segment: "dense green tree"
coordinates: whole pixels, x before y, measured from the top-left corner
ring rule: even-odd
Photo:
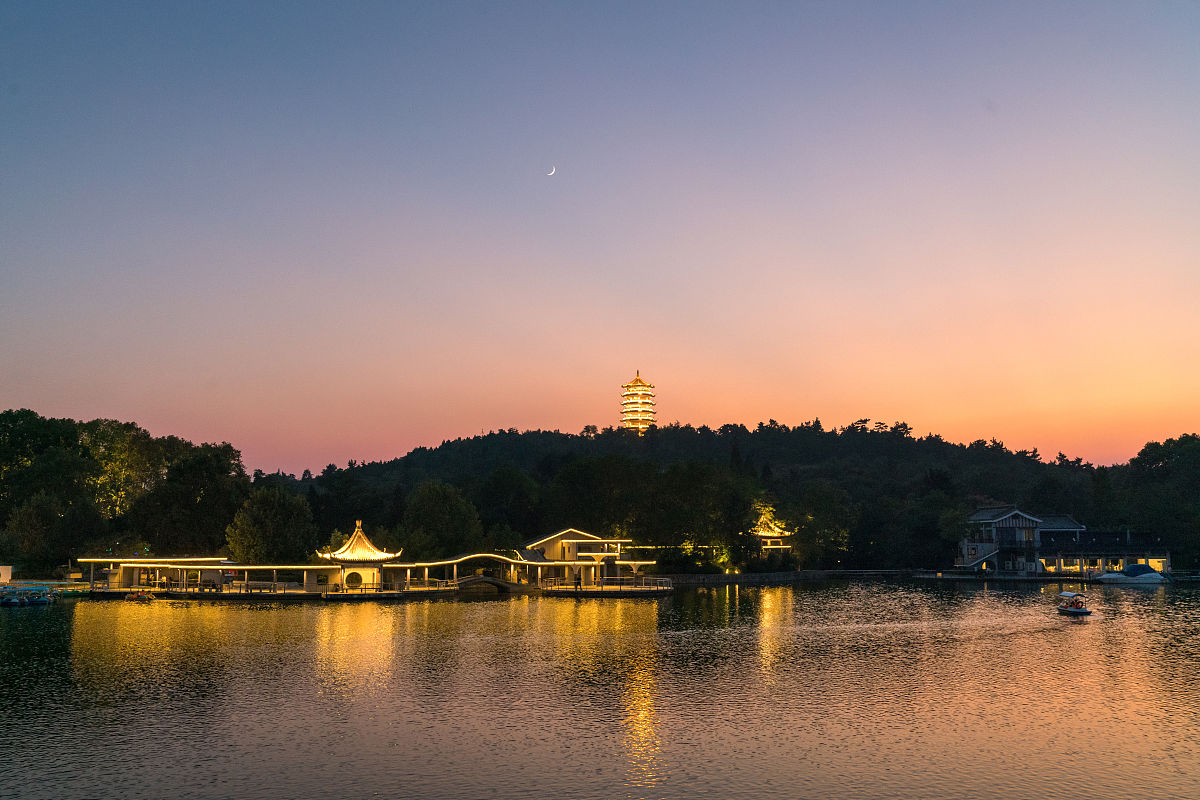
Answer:
[[[46,493],[69,502],[76,502],[89,495],[88,485],[100,468],[81,441],[77,424],[71,420],[43,418],[29,409],[0,411],[0,519],[6,519],[17,508],[39,493]]]
[[[503,464],[494,469],[472,494],[485,530],[503,529],[512,533],[500,534],[505,539],[527,540],[537,536],[537,509],[539,489],[538,484],[529,476],[511,464]]]
[[[406,552],[418,557],[444,557],[478,551],[484,546],[483,528],[475,507],[457,487],[438,481],[429,481],[418,486],[409,498],[403,521],[403,542]]]
[[[156,553],[163,555],[207,554],[217,552],[225,543],[225,530],[249,494],[250,482],[242,465],[240,453],[229,444],[205,444],[193,448],[167,468],[165,477],[148,492],[135,501],[128,516],[130,534],[150,543]]]
[[[252,563],[304,562],[311,556],[317,542],[317,533],[308,504],[304,497],[277,486],[268,486],[254,489],[237,512],[225,532],[230,554],[237,562]]]
[[[1200,435],[1186,434],[1175,439],[1148,443],[1129,464],[1123,475],[1123,503],[1129,524],[1135,530],[1148,533],[1164,542],[1172,550],[1176,565],[1193,569],[1200,567]]]
[[[116,519],[128,513],[135,501],[149,491],[164,478],[168,465],[182,457],[193,446],[177,437],[154,438],[144,429],[134,424],[102,419],[80,424],[79,429],[81,442],[99,468],[90,481],[97,509],[107,519]]]
[[[794,504],[800,509],[797,539],[799,548],[804,555],[804,566],[820,568],[830,568],[842,565],[849,551],[850,530],[857,517],[848,491],[829,480],[819,479],[803,485]]]

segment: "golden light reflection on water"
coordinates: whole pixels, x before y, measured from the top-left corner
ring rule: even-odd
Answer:
[[[790,634],[783,629],[793,624],[794,612],[793,601],[794,593],[790,587],[764,587],[759,592],[759,607],[758,611],[759,629],[758,649],[759,669],[768,681],[773,681],[775,669],[784,655],[784,645]]]
[[[107,692],[140,691],[135,684],[144,681],[162,682],[158,676],[170,675],[183,669],[219,669],[218,656],[221,648],[212,646],[217,641],[223,646],[253,632],[268,636],[273,635],[258,628],[241,625],[237,616],[218,605],[160,602],[140,603],[108,601],[76,603],[72,617],[72,668],[80,684]]]
[[[662,745],[660,740],[658,716],[656,707],[658,685],[657,662],[651,653],[635,658],[626,677],[621,696],[624,735],[622,740],[628,764],[627,785],[643,790],[652,789],[662,783],[666,776],[662,761]]]
[[[271,758],[216,764],[241,780],[300,792],[325,758],[354,758],[386,778],[392,764],[436,793],[451,795],[474,780],[519,781],[534,773],[543,796],[748,796],[785,786],[797,796],[913,797],[1036,796],[1044,785],[1114,786],[1129,771],[1139,771],[1152,796],[1171,797],[1200,780],[1200,693],[1194,671],[1200,660],[1200,591],[1090,587],[1093,618],[1081,623],[1055,614],[1059,584],[1044,587],[836,585],[817,587],[709,588],[663,600],[578,600],[520,597],[490,601],[272,607],[164,601],[147,604],[85,601],[60,610],[69,639],[71,683],[79,694],[61,703],[116,722],[152,726],[123,750],[101,751],[136,772],[146,747],[169,748],[164,763],[179,763],[178,722],[205,720],[197,738],[238,754],[273,747]],[[359,788],[379,792],[367,775]]]
[[[387,684],[393,679],[394,643],[397,632],[408,615],[398,616],[390,606],[382,606],[376,603],[347,603],[330,606],[316,620],[313,643],[316,667],[324,690],[349,695],[369,684]],[[420,616],[423,604],[416,604],[416,609],[407,608],[402,610],[415,611],[414,616]]]

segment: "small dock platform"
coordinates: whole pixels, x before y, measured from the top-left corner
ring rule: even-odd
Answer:
[[[543,588],[540,593],[545,597],[607,598],[628,597],[632,598],[641,597],[659,597],[672,595],[674,589],[670,587],[649,587],[631,588],[590,586],[577,589],[568,587]]]
[[[323,600],[331,602],[353,603],[358,602],[379,602],[400,601],[451,596],[458,592],[458,587],[453,585],[425,587],[395,590],[327,592],[320,594]]]
[[[672,580],[665,578],[647,578],[615,578],[605,579],[593,584],[576,584],[566,581],[556,581],[544,582],[541,586],[541,595],[549,597],[605,598],[628,597],[658,597],[671,595],[674,591]]]

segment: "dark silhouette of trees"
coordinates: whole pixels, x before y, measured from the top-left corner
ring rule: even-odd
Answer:
[[[317,531],[312,521],[312,514],[304,497],[277,486],[255,488],[236,513],[225,532],[230,554],[234,560],[246,563],[306,563],[316,548]]]
[[[237,450],[227,443],[218,445],[206,444],[194,447],[168,466],[164,478],[134,502],[127,517],[129,535],[148,543],[157,555],[180,555],[217,552],[225,545],[225,529],[249,494],[250,484]]]
[[[910,425],[859,419],[841,428],[826,429],[819,420],[789,426],[772,419],[751,429],[732,423],[715,429],[671,422],[640,435],[620,428],[587,426],[579,433],[503,430],[417,449],[393,461],[326,466],[318,475],[245,474],[239,452],[228,444],[193,444],[174,437],[155,438],[133,423],[46,419],[29,410],[0,412],[0,559],[46,568],[83,552],[125,554],[150,547],[156,554],[213,554],[226,547],[226,531],[254,489],[292,495],[308,508],[321,543],[360,520],[376,544],[417,559],[512,547],[568,526],[657,547],[660,563],[692,569],[765,568],[782,562],[761,551],[752,530],[766,507],[775,523],[794,535],[788,563],[803,567],[938,567],[949,563],[969,512],[982,503],[1015,503],[1033,514],[1068,513],[1093,530],[1129,530],[1163,541],[1179,568],[1200,567],[1200,439],[1194,433],[1147,445],[1127,464],[1101,468],[1061,453],[1048,463],[1034,450],[1012,452],[996,438],[957,445],[933,433],[917,437]]]
[[[417,559],[439,558],[479,551],[485,548],[483,529],[477,510],[457,487],[440,481],[429,481],[418,486],[409,498],[403,521],[402,540],[406,557]]]

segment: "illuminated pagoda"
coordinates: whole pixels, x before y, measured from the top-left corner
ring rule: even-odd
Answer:
[[[350,537],[338,550],[331,552],[316,552],[319,557],[337,563],[341,569],[340,584],[348,589],[370,588],[378,589],[383,587],[381,566],[400,557],[402,551],[391,553],[380,550],[372,544],[363,531],[361,521],[356,521],[355,531]]]
[[[635,429],[640,436],[651,426],[656,424],[655,415],[654,386],[640,378],[640,370],[631,382],[622,386],[622,428]]]

